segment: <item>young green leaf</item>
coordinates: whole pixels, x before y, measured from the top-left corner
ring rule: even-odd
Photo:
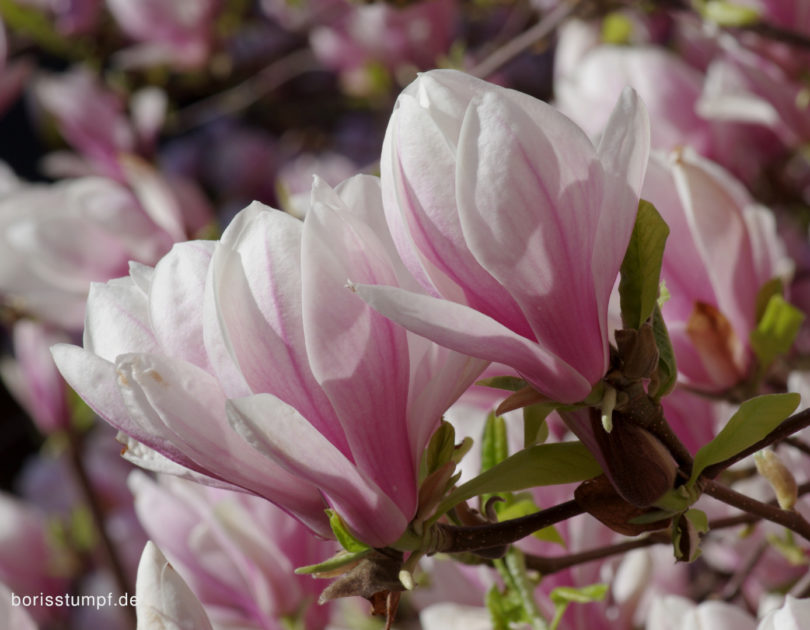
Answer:
[[[761,321],[764,315],[769,302],[774,295],[784,295],[784,283],[782,279],[778,277],[774,277],[763,285],[759,290],[755,302],[755,320],[757,323]]]
[[[528,488],[581,481],[597,476],[602,472],[599,465],[584,445],[580,442],[564,442],[539,445],[520,451],[473,479],[462,485],[447,496],[436,511],[436,519],[460,502],[481,495],[520,491]]]
[[[453,427],[449,422],[442,421],[442,422],[431,438],[424,457],[425,461],[425,477],[436,471],[452,458],[455,446],[455,432]]]
[[[621,275],[619,288],[622,320],[624,328],[638,329],[652,313],[657,302],[659,290],[659,280],[664,249],[670,230],[653,205],[645,200],[640,200],[638,212],[628,248],[621,266]]]
[[[587,603],[603,600],[607,594],[608,584],[594,584],[578,588],[570,587],[558,587],[552,590],[549,595],[552,602],[555,606],[555,615],[552,621],[550,630],[556,630],[567,608],[570,603]]]
[[[776,357],[789,351],[804,319],[804,314],[799,310],[790,304],[779,294],[773,294],[768,301],[764,312],[757,325],[756,329],[751,332],[750,337],[751,346],[761,365],[764,368],[771,364]]]
[[[341,546],[347,551],[353,553],[367,551],[369,547],[355,538],[346,525],[338,513],[328,508],[326,512],[329,518],[329,523],[332,530]]]
[[[700,449],[695,456],[692,473],[689,483],[694,483],[705,468],[730,458],[761,440],[793,412],[800,402],[800,396],[794,393],[763,395],[744,402],[716,437]]]

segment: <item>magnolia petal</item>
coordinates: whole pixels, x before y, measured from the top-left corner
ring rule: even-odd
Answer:
[[[194,468],[244,488],[283,506],[317,531],[324,532],[323,504],[317,489],[283,470],[258,453],[231,429],[225,414],[225,398],[212,376],[194,365],[164,356],[131,354],[120,357],[117,363],[119,389],[131,415],[152,432],[162,436],[196,464]]]
[[[155,544],[149,541],[145,547],[139,564],[136,583],[137,602],[136,607],[137,621],[137,630],[214,630],[200,602]]]
[[[353,289],[373,308],[403,326],[444,346],[474,357],[506,364],[515,369],[534,386],[554,400],[571,403],[580,401],[588,395],[592,386],[580,373],[561,359],[547,352],[536,343],[515,333],[493,319],[468,307],[451,302],[390,287],[363,285],[354,285]]]
[[[208,241],[192,241],[174,245],[171,251],[156,264],[149,294],[149,304],[150,320],[154,334],[165,354],[182,358],[210,372],[210,363],[203,344],[203,322],[201,309],[208,266],[215,244]]]
[[[300,221],[282,212],[255,203],[236,217],[221,241],[212,259],[214,291],[220,322],[233,356],[252,391],[272,393],[294,407],[343,452],[349,451],[331,405],[315,378],[308,362],[304,337],[301,290],[300,254],[302,225]],[[330,314],[334,312],[319,305],[318,309]]]
[[[538,341],[582,373],[589,382],[596,382],[605,373],[607,348],[597,307],[590,258],[594,249],[602,194],[602,173],[589,140],[579,128],[549,106],[538,102],[530,115],[492,91],[467,110],[458,147],[457,190],[460,217],[468,245],[481,265],[508,290],[527,318]],[[521,333],[498,310],[486,312],[508,327]]]
[[[159,346],[153,334],[149,320],[147,297],[129,277],[109,281],[105,284],[95,283],[91,285],[88,298],[83,345],[87,351],[109,361],[114,361],[117,356],[129,352],[159,352]]]
[[[396,284],[396,276],[384,246],[368,226],[351,216],[339,196],[321,180],[316,180],[312,195],[312,206],[306,217],[302,249],[303,313],[308,355],[314,374],[334,405],[357,467],[375,481],[388,496],[397,497],[397,503],[407,515],[415,510],[416,497],[414,461],[420,456],[409,449],[407,406],[410,369],[406,331],[372,309],[345,287],[348,280],[387,285]]]
[[[406,528],[408,519],[391,499],[384,494],[326,439],[320,434],[293,408],[269,394],[260,394],[246,398],[229,400],[227,404],[228,416],[234,429],[257,450],[282,466],[293,475],[319,487],[341,516],[363,542],[373,546],[384,546],[398,539]]]

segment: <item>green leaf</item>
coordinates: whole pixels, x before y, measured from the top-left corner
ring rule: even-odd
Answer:
[[[686,511],[684,515],[692,524],[698,533],[705,533],[709,531],[709,522],[706,513],[698,509],[693,508]]]
[[[341,551],[334,556],[318,564],[303,566],[295,569],[295,574],[305,574],[328,573],[355,562],[363,558],[371,552],[371,548],[366,548],[365,550],[357,552],[351,552]]]
[[[434,520],[461,502],[480,495],[519,491],[529,488],[582,481],[597,476],[603,471],[592,455],[581,442],[564,442],[538,445],[518,452],[480,475],[457,488],[441,503],[435,514]]]
[[[337,512],[327,508],[326,512],[329,518],[329,523],[332,530],[341,546],[348,552],[354,553],[367,551],[369,547],[355,538],[351,533],[343,520]]]
[[[555,606],[555,615],[551,625],[551,630],[556,630],[567,608],[570,603],[587,603],[603,600],[607,594],[608,584],[594,584],[579,588],[569,587],[558,587],[552,590],[549,595],[552,602]]]
[[[475,384],[480,386],[509,391],[518,391],[527,387],[528,383],[519,377],[511,376],[498,376],[479,380]]]
[[[760,18],[759,11],[753,8],[733,3],[720,0],[709,0],[703,7],[701,12],[704,18],[720,26],[736,28],[753,25],[759,22]]]
[[[654,401],[658,402],[664,396],[670,393],[675,386],[678,377],[675,355],[659,305],[656,305],[653,314],[653,333],[659,354],[658,364],[654,373],[649,392]]]
[[[535,404],[523,408],[524,438],[524,448],[543,443],[547,439],[549,431],[546,421],[547,416],[557,407],[553,404]]]
[[[490,413],[486,421],[483,434],[481,448],[481,471],[483,472],[490,469],[508,457],[508,449],[506,427],[504,419],[495,415],[494,413]]]
[[[716,437],[698,451],[695,457],[689,484],[693,484],[700,474],[706,467],[730,458],[761,440],[793,412],[800,402],[800,396],[794,393],[763,395],[744,402]]]
[[[763,369],[769,366],[776,357],[789,351],[804,320],[804,314],[795,307],[790,304],[779,294],[773,294],[769,299],[755,330],[751,331],[750,338],[751,346]]]
[[[638,329],[652,313],[657,301],[659,292],[659,280],[664,249],[670,230],[653,205],[645,200],[641,200],[631,238],[621,266],[621,276],[619,285],[622,321],[625,328]]]

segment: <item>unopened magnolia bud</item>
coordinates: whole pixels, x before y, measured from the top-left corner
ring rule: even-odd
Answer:
[[[645,323],[639,330],[631,329],[616,330],[615,337],[621,362],[621,370],[624,376],[630,379],[646,378],[652,374],[657,366],[659,358],[659,354],[652,327],[649,323]]]
[[[779,506],[785,510],[792,510],[797,500],[798,492],[796,480],[775,452],[771,450],[764,449],[756,453],[754,457],[755,464],[759,473],[768,480],[775,492]]]

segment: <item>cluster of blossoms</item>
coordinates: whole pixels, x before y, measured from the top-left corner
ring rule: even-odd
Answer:
[[[22,468],[12,470],[15,493],[0,493],[0,625],[16,630],[268,630],[366,627],[370,608],[390,627],[685,630],[697,627],[792,630],[810,616],[810,447],[803,432],[810,428],[807,311],[810,108],[805,75],[810,59],[810,11],[802,1],[703,2],[608,10],[597,2],[463,3],[450,0],[358,4],[344,0],[258,2],[85,0],[70,3],[18,0],[0,5],[0,135],[26,107],[43,138],[59,136],[32,176],[22,161],[0,166],[0,313],[9,352],[0,362],[0,378],[46,441]],[[61,73],[46,70],[47,52],[85,61]],[[553,44],[554,56],[526,50],[540,39]]]

